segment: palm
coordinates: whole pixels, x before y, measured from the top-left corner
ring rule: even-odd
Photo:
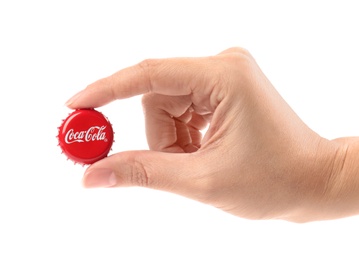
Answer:
[[[192,104],[191,96],[177,96],[173,97],[156,94],[146,94],[143,98],[146,122],[146,130],[148,142],[150,149],[158,151],[180,153],[189,153],[197,151],[201,147],[202,135],[201,130],[207,126],[208,112],[203,115],[198,114],[193,107]]]

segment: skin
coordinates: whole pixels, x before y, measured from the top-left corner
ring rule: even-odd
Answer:
[[[143,105],[146,123],[146,132],[150,151],[128,151],[112,155],[90,166],[84,174],[83,183],[84,187],[110,187],[141,186],[171,192],[212,205],[227,212],[243,218],[254,219],[281,219],[296,222],[304,222],[345,217],[359,214],[359,159],[359,138],[353,137],[330,140],[323,138],[309,128],[295,113],[270,83],[248,51],[241,48],[230,48],[215,56],[196,58],[150,59],[119,71],[90,85],[67,102],[68,107],[74,109],[102,106],[115,100],[143,94]],[[208,130],[203,138],[200,131],[208,125]]]

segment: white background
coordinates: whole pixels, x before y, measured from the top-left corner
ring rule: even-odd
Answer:
[[[1,116],[0,139],[1,160],[0,179],[0,259],[358,259],[359,218],[355,217],[332,221],[318,222],[299,225],[282,221],[251,221],[237,218],[205,205],[172,194],[140,188],[84,190],[80,184],[84,168],[67,161],[57,145],[57,128],[70,111],[63,105],[67,99],[93,81],[147,58],[213,55],[231,46],[242,46],[250,51],[273,84],[304,121],[314,130],[329,139],[343,136],[358,135],[359,39],[359,10],[355,1],[193,1],[144,1],[12,1],[0,0],[0,109]],[[144,131],[140,96],[110,104],[100,109],[113,123],[116,141],[112,152],[147,148]]]

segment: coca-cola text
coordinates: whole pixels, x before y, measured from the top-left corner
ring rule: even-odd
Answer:
[[[89,130],[79,131],[75,132],[74,129],[69,129],[65,136],[65,142],[68,144],[79,142],[103,141],[107,142],[106,136],[106,132],[104,132],[106,126],[93,126],[88,129]]]

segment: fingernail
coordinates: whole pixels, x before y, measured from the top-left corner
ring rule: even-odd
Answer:
[[[112,170],[108,169],[95,169],[85,173],[83,180],[83,186],[86,188],[99,188],[103,187],[103,188],[107,187],[111,187],[117,184],[116,176]]]
[[[83,90],[82,90],[76,94],[68,100],[65,104],[67,106],[71,105],[71,104],[79,98],[83,92]]]

